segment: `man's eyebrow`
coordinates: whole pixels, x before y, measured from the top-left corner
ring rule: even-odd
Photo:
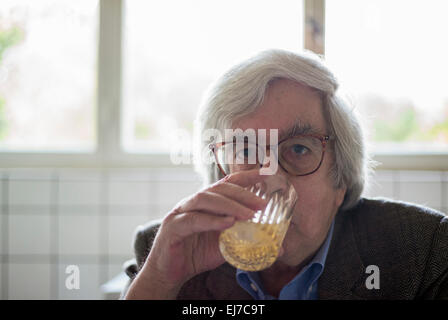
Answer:
[[[311,125],[302,123],[303,122],[296,122],[294,125],[286,129],[281,129],[279,130],[279,134],[278,141],[281,141],[287,138],[292,137],[297,135],[310,134],[315,134],[319,131],[314,129]]]

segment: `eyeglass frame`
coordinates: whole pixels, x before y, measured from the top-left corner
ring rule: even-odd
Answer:
[[[327,144],[331,137],[330,135],[310,134],[301,134],[285,138],[278,142],[277,146],[278,146],[285,141],[291,139],[298,137],[309,137],[316,138],[321,141],[322,147],[322,153],[320,161],[318,165],[314,170],[310,172],[305,174],[295,175],[293,176],[306,176],[314,173],[320,168],[323,161],[326,149]],[[222,142],[214,143],[210,143],[208,147],[214,155],[215,161],[219,169],[224,176],[227,176],[218,159],[216,152],[217,149],[223,146],[228,143],[235,143],[233,142],[228,142],[224,141]],[[292,174],[287,170],[286,170],[279,160],[278,163],[283,170],[289,174]],[[258,146],[258,142],[256,145]]]

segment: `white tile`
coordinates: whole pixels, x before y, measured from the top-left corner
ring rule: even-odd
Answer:
[[[364,194],[365,196],[370,197],[384,197],[393,199],[394,197],[394,182],[390,181],[372,180],[366,188]]]
[[[45,215],[50,214],[51,210],[51,209],[50,205],[46,204],[48,205],[10,205],[9,208],[9,214],[12,215]]]
[[[4,264],[0,263],[0,300],[3,300],[7,298],[3,298],[3,292],[2,287],[3,289],[2,282],[3,277],[2,275],[2,271],[3,265]]]
[[[42,180],[47,181],[55,178],[56,174],[55,176],[56,171],[52,169],[47,169],[43,168],[39,169],[29,168],[25,168],[21,169],[12,169],[8,170],[8,173],[10,180]]]
[[[399,180],[403,182],[441,182],[443,175],[441,171],[399,171]]]
[[[174,182],[160,182],[158,185],[157,192],[158,196],[157,199],[157,203],[159,210],[152,216],[156,219],[164,217],[167,214],[183,199],[192,195],[202,189],[202,186],[200,182],[181,182],[178,181]]]
[[[109,184],[109,197],[108,202],[112,205],[145,205],[149,203],[150,196],[149,183],[147,182],[125,182],[111,181]]]
[[[99,216],[95,215],[92,216],[76,215],[59,216],[59,253],[68,255],[83,254],[100,254],[99,237],[100,236],[99,229]]]
[[[434,207],[432,208],[440,212],[445,215],[447,215],[447,211],[446,208],[442,207]]]
[[[187,182],[191,181],[196,182],[202,181],[200,177],[193,169],[171,168],[158,168],[151,171],[151,176],[158,181],[168,181],[172,182],[179,181]]]
[[[22,205],[49,205],[51,201],[51,181],[43,181],[37,180],[35,181],[27,180],[25,181],[10,181],[9,188],[9,198],[10,204],[15,205],[15,204]]]
[[[5,225],[4,224],[5,218],[3,214],[0,213],[0,254],[4,253],[3,248],[3,242],[4,232],[3,228],[7,226]],[[0,279],[1,277],[1,272],[0,274]],[[1,285],[0,287],[1,289]]]
[[[120,169],[116,168],[117,169],[109,169],[107,173],[108,175],[109,181],[133,182],[145,182],[149,181],[150,177],[150,173],[148,169],[134,168],[136,169],[128,168],[124,169]]]
[[[97,215],[101,213],[101,207],[98,205],[61,205],[58,207],[58,211],[59,215],[67,215],[86,216],[90,216]]]
[[[59,205],[96,205],[100,203],[100,190],[101,186],[99,181],[61,181],[59,184]]]
[[[442,176],[442,180],[445,182],[448,182],[448,169],[447,171],[443,171],[441,175]]]
[[[82,181],[86,182],[91,181],[95,182],[100,181],[103,177],[105,172],[101,169],[89,169],[91,168],[86,169],[82,168],[78,169],[69,169],[63,168],[65,169],[60,169],[58,172],[58,176],[60,181]]]
[[[0,172],[0,213],[2,212],[3,208],[2,204],[4,203],[3,200],[3,184],[4,182],[2,178],[2,174]]]
[[[9,264],[9,299],[13,300],[20,299],[50,299],[50,264]]]
[[[133,247],[133,238],[134,232],[138,226],[147,222],[148,222],[147,216],[110,216],[109,219],[109,235],[108,239],[109,247],[109,254],[116,254],[129,255],[131,258],[134,254]]]
[[[168,204],[162,204],[159,206],[159,210],[153,215],[154,216],[149,218],[151,219],[162,219],[174,209],[175,205],[174,205],[170,203]]]
[[[372,179],[378,181],[384,181],[391,182],[397,180],[398,176],[398,175],[397,171],[387,170],[375,170],[372,175]]]
[[[12,254],[50,254],[50,215],[9,215],[9,252]]]
[[[148,213],[148,215],[147,215],[149,220],[162,219],[173,209],[173,206],[171,204],[167,204],[163,205],[163,204],[158,206]]]
[[[444,181],[442,187],[443,185],[442,205],[445,207],[448,207],[448,181]]]
[[[3,182],[0,178],[0,253],[3,253],[3,238],[4,230],[3,232],[4,220],[5,219],[4,214],[5,214],[3,206],[4,202],[2,201],[2,197],[3,193],[2,190],[3,184]],[[1,277],[1,272],[0,274],[0,279]],[[1,178],[1,174],[0,172],[0,176]],[[0,293],[1,295],[1,291],[0,289]],[[1,284],[0,287],[1,289]]]
[[[428,206],[433,207],[441,207],[441,182],[400,182],[399,187],[399,200],[401,200]]]
[[[149,211],[151,207],[152,206],[146,205],[114,205],[107,208],[109,217],[110,216],[121,216],[138,215],[142,216],[147,215],[149,215]]]
[[[198,182],[184,182],[177,181],[173,182],[159,182],[157,191],[158,197],[158,204],[163,205],[169,205],[173,206],[178,203],[182,199],[191,195],[195,193],[201,189],[201,184]]]
[[[108,280],[109,280],[115,277],[121,273],[122,272],[124,272],[123,266],[124,260],[123,263],[112,263],[108,265]]]
[[[66,269],[70,264],[65,263],[58,266],[59,272],[58,271],[59,281],[59,295],[58,299],[73,300],[78,300],[82,299],[87,300],[95,300],[102,299],[102,294],[101,294],[99,277],[101,270],[105,268],[100,265],[94,264],[72,264],[78,267],[79,273],[79,290],[69,285],[74,283],[71,281],[73,276],[75,276],[73,269]]]

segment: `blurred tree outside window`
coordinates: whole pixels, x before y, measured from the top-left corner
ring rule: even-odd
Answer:
[[[408,152],[448,152],[448,43],[447,39],[448,21],[448,2],[444,0],[422,0],[418,1],[396,0],[392,1],[382,0],[326,0],[326,29],[325,58],[340,80],[368,127],[368,137],[371,142],[373,152],[385,153]]]
[[[31,1],[19,0],[0,0],[0,151],[92,151],[96,146],[96,60],[97,46],[98,0],[35,0]]]
[[[20,42],[23,38],[23,31],[17,26],[11,26],[5,27],[0,25],[0,69],[1,67],[2,59],[4,54],[7,49],[15,45]],[[0,140],[4,139],[7,134],[8,130],[7,128],[8,124],[6,117],[5,103],[5,99],[0,96]],[[2,70],[4,74],[5,71]]]
[[[179,135],[173,136],[174,131],[191,137],[197,109],[208,86],[223,72],[236,63],[263,49],[276,48],[299,51],[303,48],[303,1],[290,0],[272,1],[267,0],[225,1],[212,0],[168,1],[123,0],[121,23],[123,29],[122,58],[122,90],[121,113],[112,117],[120,120],[122,140],[114,142],[130,153],[168,153],[171,145]],[[368,137],[377,153],[416,152],[448,152],[448,59],[448,43],[446,39],[448,2],[443,0],[412,1],[398,0],[326,0],[325,5],[325,59],[340,80],[343,90],[347,91],[368,128]],[[0,0],[0,152],[19,151],[50,152],[91,152],[97,148],[97,59],[99,15],[99,0]]]
[[[169,146],[179,138],[191,136],[193,132],[193,122],[202,97],[207,88],[216,78],[233,65],[263,49],[276,48],[299,51],[303,48],[303,1],[291,0],[272,1],[268,0],[227,0],[158,1],[132,0],[125,2],[123,92],[123,141],[125,150],[132,152],[169,152]],[[171,135],[175,132],[181,134]]]

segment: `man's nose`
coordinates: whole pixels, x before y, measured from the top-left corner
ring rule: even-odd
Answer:
[[[279,167],[276,173],[268,176],[261,182],[259,186],[263,194],[265,194],[269,197],[276,192],[284,193],[288,188],[290,184],[289,177],[287,173],[280,167]],[[269,163],[267,163],[266,166],[269,166]]]

